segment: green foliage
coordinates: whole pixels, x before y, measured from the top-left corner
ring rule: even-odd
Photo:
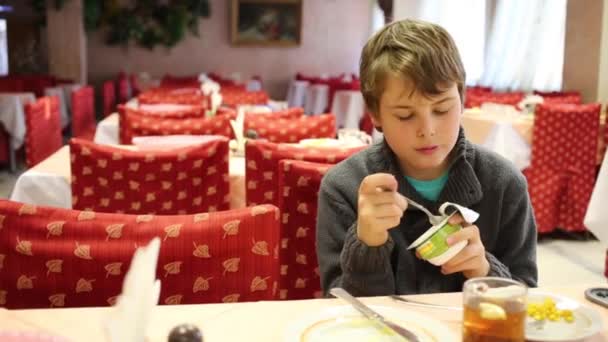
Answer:
[[[184,39],[188,32],[199,37],[199,18],[210,16],[209,0],[170,0],[168,4],[162,5],[156,0],[136,0],[132,6],[123,6],[117,5],[116,1],[98,0],[83,0],[83,18],[85,29],[90,32],[103,28],[107,28],[105,42],[109,45],[120,45],[127,46],[130,42],[134,42],[140,46],[151,49],[158,45],[162,45],[171,48]],[[43,20],[46,16],[46,0],[30,0],[31,5]],[[54,0],[54,4],[57,9],[61,9],[67,0]]]

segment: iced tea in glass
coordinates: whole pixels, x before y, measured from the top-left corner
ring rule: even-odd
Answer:
[[[522,283],[508,279],[490,277],[472,278],[465,282],[463,289],[463,342],[525,342],[526,301],[527,293],[527,287]]]

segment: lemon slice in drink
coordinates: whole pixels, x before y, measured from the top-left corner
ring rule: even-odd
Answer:
[[[501,306],[491,303],[479,303],[480,314],[481,318],[489,320],[506,320],[507,316],[505,310]]]

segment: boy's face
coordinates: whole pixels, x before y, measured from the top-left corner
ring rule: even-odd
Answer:
[[[456,142],[459,131],[462,108],[461,100],[456,84],[446,86],[443,93],[429,97],[417,92],[412,81],[396,76],[388,76],[386,80],[385,89],[380,99],[378,114],[371,116],[375,126],[381,127],[386,141],[399,159],[401,168],[408,176],[421,180],[427,180],[434,179],[440,176],[447,170],[449,163],[448,157]]]

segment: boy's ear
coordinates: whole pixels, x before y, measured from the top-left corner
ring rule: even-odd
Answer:
[[[374,126],[377,131],[382,132],[382,127],[380,117],[378,113],[376,113],[370,112],[370,117]]]

